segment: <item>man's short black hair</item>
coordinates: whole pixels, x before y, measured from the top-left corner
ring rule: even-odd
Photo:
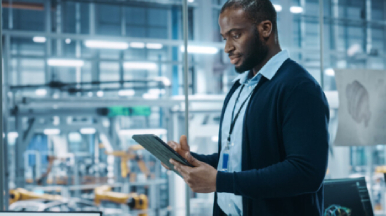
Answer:
[[[253,22],[257,24],[263,21],[268,20],[272,22],[272,28],[273,32],[277,35],[277,14],[275,9],[273,5],[270,0],[228,0],[223,6],[221,10],[221,13],[230,8],[242,8],[247,14],[248,18],[252,20]]]

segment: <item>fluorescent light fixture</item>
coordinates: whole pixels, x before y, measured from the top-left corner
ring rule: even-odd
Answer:
[[[188,0],[188,2],[192,3],[193,2],[195,1],[193,0]]]
[[[171,81],[166,77],[155,77],[154,80],[158,81],[162,81],[165,86],[171,86]]]
[[[351,45],[347,51],[347,55],[351,57],[352,55],[353,57],[356,53],[360,53],[362,50],[362,49],[360,44],[355,44]]]
[[[194,46],[188,46],[188,53],[203,54],[216,54],[218,51],[219,50],[215,47],[210,47]],[[184,52],[185,50],[184,46],[181,46],[180,50],[182,51],[180,52]]]
[[[139,42],[131,42],[130,45],[130,47],[134,48],[138,48],[142,49],[145,48],[145,43]]]
[[[335,72],[332,68],[328,68],[326,69],[325,70],[325,74],[328,76],[335,76]]]
[[[47,94],[47,90],[45,89],[37,89],[36,91],[35,89],[35,94],[39,96],[45,96]]]
[[[146,48],[149,49],[162,49],[163,47],[163,45],[162,44],[152,43],[148,43],[147,45],[146,43]]]
[[[65,38],[65,43],[68,44],[72,43],[71,42],[71,39],[67,38],[66,40]]]
[[[303,8],[298,6],[294,6],[290,7],[290,12],[293,13],[298,14],[303,12]]]
[[[149,89],[148,92],[150,94],[156,95],[163,94],[165,93],[165,89]]]
[[[56,59],[52,58],[47,60],[47,64],[50,66],[68,67],[82,67],[84,65],[84,61],[83,60],[71,59]]]
[[[280,5],[275,4],[273,5],[276,11],[278,12],[282,11],[282,6]]]
[[[145,99],[157,99],[160,97],[156,94],[145,93],[145,95],[144,93],[142,97]]]
[[[104,93],[103,91],[98,91],[97,94],[98,97],[103,97]]]
[[[81,142],[82,140],[81,135],[77,132],[72,132],[68,134],[68,138],[70,142]]]
[[[88,40],[84,43],[86,47],[91,48],[108,49],[126,49],[129,47],[128,43],[124,42],[118,42],[102,41],[92,40]]]
[[[44,132],[45,135],[56,135],[60,134],[60,130],[58,129],[45,129]]]
[[[8,134],[8,138],[12,139],[16,139],[18,137],[18,133],[16,132],[9,132]]]
[[[165,129],[161,129],[157,128],[159,129],[132,129],[120,130],[119,133],[121,135],[127,135],[144,134],[148,134],[161,135],[165,135],[167,134],[167,130]]]
[[[156,63],[144,62],[125,62],[123,65],[125,69],[136,69],[151,70],[155,70],[157,69],[157,65]]]
[[[118,93],[119,96],[131,96],[135,95],[135,91],[133,90],[120,90]]]
[[[95,134],[96,130],[95,128],[81,128],[80,131],[81,134]]]
[[[46,42],[46,38],[44,37],[39,36],[35,36],[34,38],[33,36],[33,41],[36,43],[45,43]]]

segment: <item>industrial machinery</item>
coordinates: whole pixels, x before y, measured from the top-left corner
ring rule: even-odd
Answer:
[[[100,211],[104,209],[99,207],[98,207],[92,202],[85,200],[77,198],[71,198],[69,199],[55,200],[37,199],[21,201],[16,202],[10,205],[9,208],[10,211],[63,211],[67,212],[74,211]]]
[[[127,193],[112,192],[112,187],[108,186],[102,186],[94,189],[95,196],[94,200],[95,204],[100,205],[102,201],[107,201],[116,203],[120,204],[124,204],[135,210],[147,210],[148,208],[148,199],[146,195],[142,194],[139,195],[135,193],[131,193],[127,194]],[[147,216],[147,213],[140,213],[139,216]]]
[[[27,200],[37,199],[52,200],[61,200],[62,198],[61,196],[57,195],[43,194],[39,194],[32,192],[29,191],[22,188],[18,188],[14,190],[10,190],[10,204],[14,203],[18,201]]]
[[[108,155],[112,155],[116,157],[120,157],[121,161],[121,175],[124,179],[125,178],[129,175],[130,175],[130,180],[131,182],[135,181],[135,173],[131,173],[130,167],[128,165],[128,161],[131,160],[135,160],[137,163],[141,171],[145,174],[147,178],[150,176],[150,172],[145,163],[140,155],[133,153],[136,151],[145,149],[140,145],[133,145],[126,151],[122,151],[104,152]]]

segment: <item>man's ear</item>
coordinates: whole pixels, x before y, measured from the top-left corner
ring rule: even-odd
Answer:
[[[271,36],[273,27],[272,24],[272,22],[268,20],[264,21],[262,21],[262,22],[258,24],[258,30],[261,37],[265,39],[269,38]]]

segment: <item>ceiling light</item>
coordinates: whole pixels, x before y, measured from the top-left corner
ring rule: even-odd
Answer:
[[[154,77],[154,80],[158,81],[162,81],[165,86],[171,86],[171,81],[166,77]]]
[[[81,135],[77,132],[72,132],[68,134],[68,138],[70,142],[81,142],[82,140],[82,139]]]
[[[83,134],[95,134],[96,130],[95,128],[82,128],[81,130],[80,128],[80,133]]]
[[[294,6],[290,7],[290,12],[293,13],[298,14],[303,12],[303,8],[298,6]]]
[[[347,55],[351,57],[352,56],[353,56],[358,53],[362,52],[362,49],[360,44],[354,44],[352,45],[351,45],[347,51]]]
[[[46,38],[45,37],[37,36],[35,37],[33,37],[33,41],[36,43],[45,43],[46,42]]]
[[[151,70],[155,70],[157,69],[157,65],[156,63],[142,62],[125,62],[123,65],[125,69],[136,69]]]
[[[328,76],[335,76],[335,72],[332,68],[328,68],[325,70],[325,74]]]
[[[18,133],[16,132],[9,132],[8,134],[8,138],[12,139],[16,139],[18,137]]]
[[[135,95],[135,91],[133,90],[120,90],[118,93],[119,96],[131,96]]]
[[[188,2],[192,3],[193,2],[195,1],[193,0],[188,0]]]
[[[282,11],[282,6],[280,5],[275,4],[273,5],[276,11],[278,12]]]
[[[217,143],[218,141],[218,136],[212,136],[211,140],[213,140],[211,141]]]
[[[60,134],[60,130],[58,129],[45,129],[44,132],[45,135],[56,135]]]
[[[215,47],[209,47],[193,46],[188,46],[188,53],[205,54],[216,54],[218,51],[219,50]],[[182,51],[180,52],[184,52],[185,50],[184,46],[181,46],[180,50]]]
[[[45,96],[47,94],[47,90],[45,89],[37,89],[36,91],[35,89],[35,94],[39,96]]]
[[[109,49],[126,49],[129,47],[128,43],[124,42],[113,42],[105,41],[87,40],[89,41],[85,41],[85,43],[84,43],[86,47],[91,48]]]
[[[48,65],[51,66],[69,67],[82,67],[84,65],[84,61],[83,60],[69,59],[48,59],[47,62]]]
[[[161,94],[165,94],[165,89],[149,89],[148,92],[150,94],[157,95]]]
[[[97,94],[98,97],[103,97],[104,93],[103,91],[98,91]]]
[[[135,48],[144,48],[145,47],[145,43],[139,42],[131,42],[130,45],[130,47]]]
[[[144,93],[142,97],[145,99],[157,99],[160,97],[156,94],[145,93],[145,95]]]
[[[162,49],[163,47],[163,45],[162,44],[152,43],[148,43],[147,45],[146,43],[146,48],[149,49]]]
[[[120,130],[119,133],[121,135],[127,135],[144,134],[148,134],[161,135],[165,135],[167,134],[167,130],[165,129],[129,129],[125,130]]]
[[[67,38],[66,40],[65,38],[65,43],[68,44],[72,43],[71,42],[71,39]]]

